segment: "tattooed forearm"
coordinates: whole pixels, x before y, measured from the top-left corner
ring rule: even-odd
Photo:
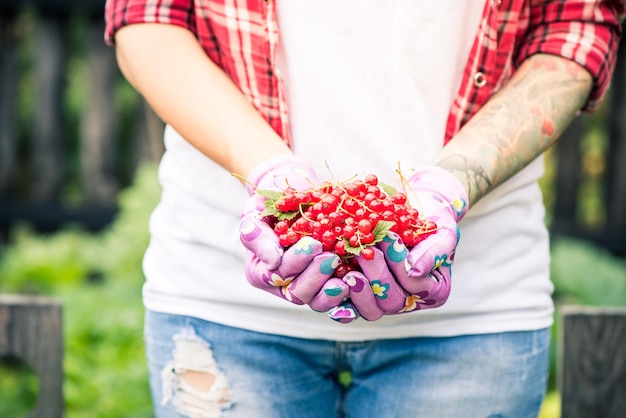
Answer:
[[[463,183],[468,185],[470,190],[490,189],[492,187],[491,180],[481,165],[477,161],[467,158],[466,156],[455,154],[443,158],[438,165],[442,166],[455,173],[459,176]]]
[[[551,146],[573,119],[586,101],[592,85],[591,76],[584,68],[573,62],[556,56],[546,55],[534,55],[521,66],[509,83],[482,108],[444,148],[436,160],[436,164],[450,171],[465,185],[471,204],[475,203],[497,186],[518,172]]]

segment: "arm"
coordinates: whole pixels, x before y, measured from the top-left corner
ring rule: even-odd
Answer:
[[[524,61],[509,83],[490,100],[459,132],[444,148],[437,158],[435,163],[453,174],[463,185],[468,195],[470,205],[474,204],[493,189],[518,172],[551,146],[583,107],[592,88],[592,77],[583,67],[567,59],[552,55],[536,54]]]
[[[269,188],[283,178],[289,180],[288,185],[304,184],[307,188],[309,184],[302,176],[315,174],[307,171],[308,165],[295,157],[279,135],[272,129],[219,67],[207,57],[193,34],[185,28],[162,24],[136,24],[122,27],[116,34],[117,54],[120,68],[131,84],[142,94],[164,121],[172,126],[188,141],[206,155],[229,171],[252,180],[255,185]],[[296,304],[312,304],[318,309],[327,310],[339,304],[347,293],[347,286],[337,279],[326,284],[334,270],[327,267],[337,263],[338,256],[322,251],[322,243],[306,241],[308,251],[292,250],[283,254],[279,239],[261,215],[264,205],[260,195],[253,195],[245,205],[240,223],[240,239],[247,249],[245,266],[246,276],[252,285]],[[339,294],[327,295],[323,290],[324,285],[343,290]]]
[[[353,272],[347,274],[351,299],[361,315],[368,320],[377,320],[380,316],[438,307],[446,302],[451,290],[451,268],[459,236],[458,223],[470,206],[528,164],[552,144],[586,102],[592,87],[592,77],[584,68],[572,61],[556,56],[537,54],[526,60],[506,86],[481,109],[474,116],[443,149],[436,160],[437,167],[427,167],[414,173],[408,180],[413,198],[423,215],[437,220],[437,231],[408,251],[399,236],[389,235],[377,246],[373,260],[357,259],[363,273]],[[385,298],[377,299],[370,290],[372,283],[370,277],[385,284]],[[404,299],[394,295],[409,294]]]
[[[141,23],[126,26],[117,31],[115,38],[117,57],[121,71],[129,81],[146,99],[160,117],[200,151],[229,171],[245,177],[253,167],[272,156],[291,153],[288,147],[259,114],[221,69],[207,57],[193,34],[186,29],[174,25]]]

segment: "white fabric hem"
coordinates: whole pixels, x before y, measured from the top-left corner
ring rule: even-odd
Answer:
[[[517,311],[496,313],[490,312],[460,315],[454,314],[445,315],[440,318],[424,318],[424,322],[419,320],[420,312],[414,312],[404,316],[408,321],[397,325],[398,316],[389,316],[375,322],[367,322],[361,318],[350,324],[340,324],[328,319],[328,323],[323,325],[316,321],[307,321],[316,315],[323,316],[327,314],[313,312],[304,307],[302,311],[287,309],[280,311],[260,308],[254,309],[248,308],[244,315],[235,307],[216,304],[214,309],[208,311],[206,302],[192,301],[186,298],[180,303],[152,298],[144,298],[144,304],[148,310],[164,313],[194,317],[232,327],[270,334],[278,334],[296,338],[329,340],[346,342],[417,337],[443,337],[534,330],[543,329],[552,326],[554,309],[552,305],[531,311]],[[416,321],[410,321],[414,317]]]

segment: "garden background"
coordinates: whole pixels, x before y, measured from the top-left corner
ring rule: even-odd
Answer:
[[[155,166],[163,150],[159,133],[162,124],[121,76],[115,66],[113,50],[102,43],[101,0],[60,2],[46,9],[44,0],[25,3],[0,0],[0,293],[57,296],[63,303],[64,333],[65,411],[67,418],[108,417],[152,417],[142,339],[141,258],[148,242],[148,218],[160,195]],[[612,103],[609,99],[596,115],[585,115],[561,144],[575,147],[577,154],[575,209],[567,227],[555,229],[552,242],[552,270],[557,306],[572,304],[600,306],[626,306],[626,254],[596,238],[612,228],[605,209],[607,200],[606,175],[610,167],[611,143],[608,119]],[[38,381],[28,366],[13,358],[0,358],[0,417],[22,417],[35,405]],[[564,223],[554,212],[559,188],[559,152],[552,150],[547,154],[546,174],[541,182],[548,211],[548,226]],[[549,391],[542,413],[543,418],[559,417],[554,348]],[[554,332],[558,332],[558,310]]]

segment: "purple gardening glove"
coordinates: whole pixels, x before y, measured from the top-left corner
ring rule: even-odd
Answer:
[[[339,305],[349,292],[348,286],[339,278],[331,278],[340,261],[338,256],[329,252],[322,252],[322,243],[310,237],[303,237],[285,252],[281,246],[277,236],[262,213],[265,207],[265,197],[254,193],[254,189],[277,190],[281,191],[289,187],[299,190],[309,189],[315,185],[315,172],[304,160],[293,155],[280,155],[265,161],[251,171],[248,177],[247,189],[251,196],[244,206],[240,221],[240,239],[247,250],[245,268],[247,279],[252,285],[296,304],[308,304],[313,310],[325,312]]]
[[[350,288],[349,298],[360,314],[366,319],[371,321],[379,319],[384,315],[397,314],[441,306],[446,302],[450,293],[451,285],[451,269],[457,244],[460,237],[458,223],[466,213],[468,206],[467,193],[459,181],[447,171],[435,166],[416,171],[408,180],[408,188],[407,192],[411,205],[419,210],[421,217],[428,218],[436,223],[439,229],[433,234],[428,236],[409,251],[397,234],[390,232],[374,249],[375,254],[373,259],[367,260],[360,256],[356,258],[363,272],[350,272],[342,279]],[[335,311],[330,311],[331,319],[342,320],[332,316]]]

